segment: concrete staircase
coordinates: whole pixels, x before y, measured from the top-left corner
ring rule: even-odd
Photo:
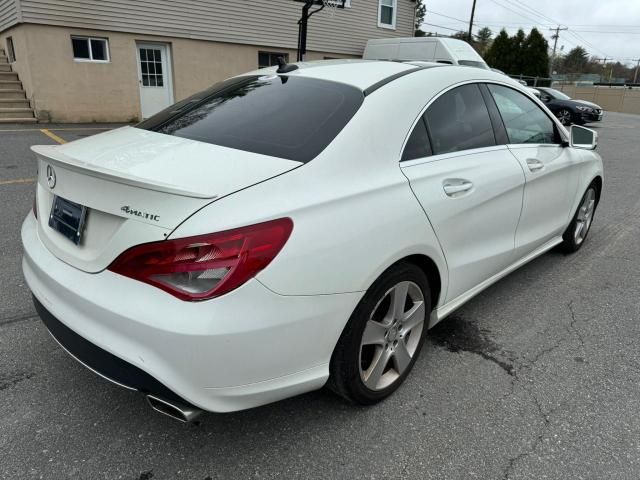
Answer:
[[[23,89],[17,73],[13,72],[10,64],[4,50],[0,50],[0,124],[7,123],[33,123],[38,122]]]

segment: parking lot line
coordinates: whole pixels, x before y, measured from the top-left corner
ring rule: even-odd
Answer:
[[[2,181],[0,181],[0,187],[1,185],[20,184],[25,184],[32,183],[36,182],[37,178],[23,178],[21,179],[17,179]]]
[[[111,130],[117,127],[62,127],[60,128],[51,128],[46,130],[51,131],[92,131],[90,130],[102,131]],[[0,134],[4,133],[27,132],[35,132],[41,130],[37,128],[20,128],[18,129],[0,129]]]
[[[54,133],[47,129],[40,129],[41,132],[60,144],[64,144],[68,142],[65,140]]]

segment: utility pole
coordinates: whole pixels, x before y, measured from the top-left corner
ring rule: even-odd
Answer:
[[[473,23],[475,12],[476,4],[476,0],[473,0],[473,4],[472,9],[469,26],[468,36],[468,40],[471,45],[472,43],[472,33]]]
[[[551,38],[554,39],[554,43],[553,50],[551,58],[550,73],[551,75],[553,72],[553,64],[555,60],[558,40],[559,38],[559,32],[562,31],[568,30],[568,27],[561,27],[559,24],[555,29],[551,28],[548,30],[555,31],[555,35],[554,33]]]
[[[568,27],[562,27],[559,25],[555,28],[551,28],[548,30],[556,32],[550,38],[554,39],[554,43],[553,50],[550,62],[550,76],[553,72],[553,64],[555,60],[557,45],[557,44],[559,37],[559,32],[562,31],[568,30]]]
[[[640,67],[640,58],[636,60],[638,61],[637,62],[635,70],[633,82],[634,84],[637,83],[638,75]]]
[[[563,27],[559,26],[554,29],[555,28],[551,28],[548,30],[555,31],[555,34],[550,37],[554,39],[554,45],[553,50],[552,57],[555,57],[557,47],[557,43],[559,38],[559,32],[562,31],[568,30],[568,27]]]
[[[606,66],[607,59],[608,60],[613,58],[605,56],[604,58],[595,58],[596,61],[598,61],[602,60],[603,64],[602,62],[603,73],[604,74],[600,75],[602,82],[604,79],[604,77]],[[611,77],[612,73],[610,76]]]

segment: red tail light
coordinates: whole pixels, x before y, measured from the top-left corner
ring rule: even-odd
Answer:
[[[267,222],[217,233],[139,245],[124,252],[107,268],[111,271],[144,282],[162,289],[183,300],[190,301],[210,299],[224,294],[242,285],[269,264],[281,250],[291,234],[293,223],[288,217]]]

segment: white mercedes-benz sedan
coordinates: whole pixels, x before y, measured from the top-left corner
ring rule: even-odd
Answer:
[[[326,386],[358,404],[373,404],[390,395],[406,378],[418,357],[428,329],[488,286],[554,246],[576,252],[585,241],[602,192],[603,168],[594,131],[574,126],[569,132],[529,90],[501,74],[475,68],[376,61],[330,61],[287,65],[234,77],[180,102],[133,127],[129,126],[60,146],[36,146],[38,178],[35,206],[22,225],[23,269],[39,315],[56,341],[85,366],[118,385],[143,392],[156,410],[187,422],[202,411],[228,412],[257,406]]]

